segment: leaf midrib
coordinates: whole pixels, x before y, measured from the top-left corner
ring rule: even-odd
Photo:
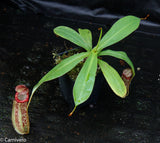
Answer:
[[[94,55],[92,55],[91,62],[90,62],[88,70],[86,75],[84,79],[85,79],[85,84],[86,82],[86,80],[89,72],[92,66],[92,64],[94,60],[95,56],[94,58]],[[82,91],[81,89],[80,96],[80,98],[83,93],[85,88],[84,87]]]

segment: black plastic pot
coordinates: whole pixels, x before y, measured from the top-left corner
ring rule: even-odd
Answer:
[[[74,106],[73,94],[72,90],[73,91],[74,82],[67,74],[59,78],[59,84],[62,95],[71,108],[75,107]],[[94,87],[92,93],[87,101],[78,106],[79,108],[82,107],[86,106],[87,105],[95,105],[99,96],[103,91],[103,87],[104,81],[105,81],[103,76],[102,73],[98,73],[96,77]]]

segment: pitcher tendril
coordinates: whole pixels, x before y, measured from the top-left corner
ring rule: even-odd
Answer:
[[[147,16],[143,18],[140,19],[142,20],[147,20],[147,19],[150,15],[151,14],[147,14]]]
[[[76,110],[76,106],[75,106],[71,113],[68,115],[69,117],[73,115],[74,111]]]

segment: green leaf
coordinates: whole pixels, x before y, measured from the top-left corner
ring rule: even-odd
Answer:
[[[86,42],[81,35],[71,28],[66,26],[59,26],[55,28],[53,29],[55,30],[53,30],[55,34],[61,37],[70,41],[71,42],[72,42],[77,45],[87,50],[88,52],[90,49],[90,48]]]
[[[140,18],[133,16],[126,16],[120,19],[115,23],[113,25],[110,29],[103,37],[99,44],[98,51],[101,51],[102,49],[107,47],[113,44],[118,42],[126,37],[138,28],[140,23]]]
[[[81,52],[83,53],[79,53],[72,56],[63,60],[57,65],[52,69],[45,75],[42,78],[33,88],[29,103],[28,102],[28,106],[29,106],[31,99],[34,93],[39,86],[43,83],[47,81],[49,81],[59,77],[65,74],[72,69],[81,61],[89,55],[89,53],[87,52]]]
[[[92,47],[92,34],[90,30],[88,29],[81,29],[79,28],[78,30],[81,36],[81,38],[82,36],[84,40],[88,46],[91,51]]]
[[[132,62],[129,58],[125,52],[121,51],[106,50],[101,52],[100,51],[99,56],[104,56],[104,55],[108,56],[112,56],[116,58],[122,59],[123,60],[131,67],[133,74],[134,77],[135,73],[134,67]]]
[[[97,50],[97,49],[99,46],[100,40],[101,42],[102,34],[102,28],[100,28],[100,35],[96,46],[94,48],[96,52]]]
[[[94,84],[95,80],[96,73],[97,67],[97,54],[93,52],[92,52],[84,64],[79,74],[78,75],[73,88],[73,94],[75,105],[76,106],[86,101],[89,97],[90,96],[93,89]]]
[[[101,69],[106,80],[111,88],[115,94],[122,98],[126,97],[127,91],[125,84],[116,70],[107,63],[101,60],[98,60],[99,65]]]

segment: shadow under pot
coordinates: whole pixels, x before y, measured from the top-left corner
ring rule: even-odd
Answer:
[[[59,82],[60,90],[62,94],[62,95],[68,104],[69,104],[70,108],[73,108],[74,106],[73,92],[73,88],[75,81],[73,79],[72,80],[68,74],[65,74],[65,75],[59,78]],[[95,82],[92,93],[91,94],[87,101],[86,101],[78,106],[77,108],[79,108],[89,105],[95,105],[97,102],[99,96],[103,91],[103,85],[104,81],[105,81],[102,73],[101,72],[96,75],[96,77]]]

